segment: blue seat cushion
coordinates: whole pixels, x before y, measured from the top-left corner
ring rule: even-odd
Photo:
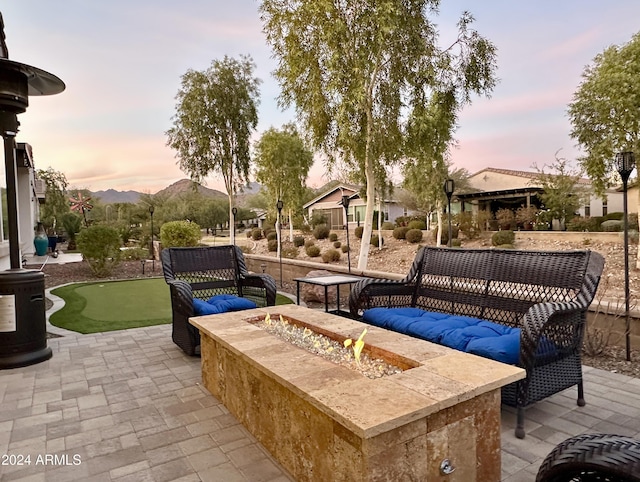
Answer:
[[[488,321],[470,317],[425,311],[417,308],[375,308],[364,311],[363,320],[370,324],[426,340],[465,352],[474,354],[510,364],[517,364],[519,359],[520,345],[520,329],[508,327]]]
[[[197,315],[203,315],[216,314],[255,308],[257,307],[256,303],[248,299],[228,294],[222,294],[211,297],[206,301],[195,298],[193,299],[194,313]]]

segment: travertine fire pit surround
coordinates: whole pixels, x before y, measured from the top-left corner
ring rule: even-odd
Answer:
[[[500,448],[500,387],[524,377],[524,370],[367,325],[366,347],[388,352],[387,360],[413,367],[400,374],[373,380],[287,343],[248,322],[257,316],[280,314],[342,337],[357,338],[364,328],[362,323],[293,305],[192,318],[190,322],[201,330],[202,375],[204,384],[298,481],[396,481],[400,480],[482,482],[500,481],[501,471]],[[444,477],[440,468],[444,459],[448,459],[455,470]]]

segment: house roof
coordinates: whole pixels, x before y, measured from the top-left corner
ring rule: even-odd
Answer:
[[[353,185],[347,184],[339,184],[333,188],[320,194],[320,195],[308,202],[303,205],[303,209],[306,209],[310,206],[318,202],[336,192],[336,191],[347,192],[351,199],[359,197],[360,186]]]
[[[514,170],[498,168],[487,167],[471,175],[470,177],[474,177],[479,175],[484,172],[490,172],[500,174],[513,176],[520,177],[528,179],[536,179],[541,173],[535,172],[518,170]],[[591,180],[587,178],[580,178],[576,181],[581,184],[589,185],[591,184]]]

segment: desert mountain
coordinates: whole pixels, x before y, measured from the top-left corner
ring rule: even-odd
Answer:
[[[103,203],[107,204],[120,203],[137,203],[142,193],[133,190],[125,191],[119,191],[112,189],[91,192],[93,197],[99,199]],[[161,195],[169,198],[193,192],[194,188],[194,182],[188,179],[182,179],[157,192],[153,195]],[[227,198],[227,194],[218,190],[208,188],[195,182],[196,189],[204,196],[210,198]],[[259,192],[262,186],[256,182],[252,182],[243,188],[243,190],[238,196],[238,201],[246,196],[255,194]]]

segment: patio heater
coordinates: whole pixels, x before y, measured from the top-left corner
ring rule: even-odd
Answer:
[[[283,208],[283,200],[278,199],[276,206],[278,213],[277,225],[278,225],[277,233],[278,241],[279,262],[280,276],[280,287],[283,288],[283,282],[282,259],[282,254],[281,231],[281,212]]]
[[[233,243],[235,247],[236,241],[235,239],[236,235],[236,218],[238,211],[237,207],[233,207],[231,211],[232,212],[233,222]]]
[[[623,212],[624,218],[623,222],[624,230],[624,263],[625,285],[625,331],[626,357],[627,361],[631,361],[630,344],[630,300],[629,277],[629,251],[628,228],[628,202],[627,198],[628,182],[629,177],[635,166],[635,157],[633,152],[621,152],[616,154],[615,161],[616,168],[622,179],[623,187]]]
[[[448,205],[447,211],[448,215],[448,241],[447,246],[450,247],[452,246],[452,230],[451,207],[451,199],[455,188],[455,184],[453,179],[450,178],[445,181],[444,186],[444,191],[447,197]]]
[[[51,358],[52,352],[46,342],[46,323],[44,297],[44,274],[36,270],[21,269],[20,242],[18,228],[18,216],[16,166],[16,149],[15,140],[19,125],[17,115],[25,112],[28,106],[28,96],[59,94],[66,88],[64,82],[54,75],[35,67],[9,60],[8,50],[5,42],[4,23],[0,12],[0,130],[4,143],[10,264],[10,270],[0,272],[0,369],[14,368],[38,363]]]
[[[350,254],[349,232],[348,209],[350,202],[350,197],[347,195],[342,195],[342,204],[344,208],[345,216],[346,242],[347,241],[348,272],[351,273]]]

